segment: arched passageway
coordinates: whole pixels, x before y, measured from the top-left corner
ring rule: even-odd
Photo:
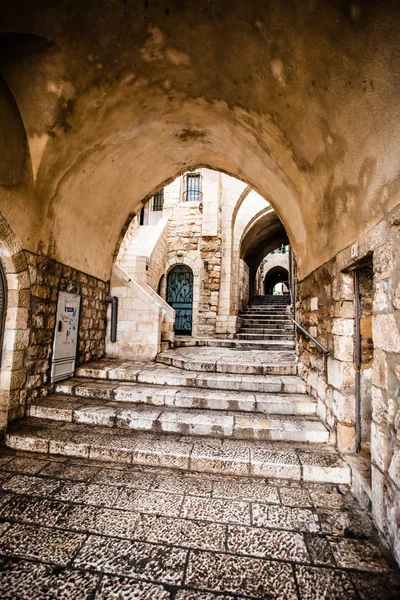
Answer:
[[[47,372],[54,326],[54,299],[62,288],[82,292],[84,312],[80,332],[79,358],[83,362],[102,357],[105,349],[105,319],[115,247],[128,218],[176,176],[199,167],[211,167],[241,180],[243,199],[249,185],[274,207],[283,239],[258,244],[266,229],[260,220],[249,235],[244,275],[255,282],[255,270],[268,252],[289,239],[297,262],[299,319],[330,353],[326,360],[307,339],[297,339],[297,368],[307,392],[313,396],[319,415],[343,456],[355,450],[354,271],[370,253],[373,266],[372,283],[364,295],[371,312],[363,323],[374,346],[371,382],[373,403],[371,436],[372,488],[363,494],[371,500],[376,521],[400,559],[398,526],[400,470],[398,391],[400,343],[399,238],[399,137],[398,100],[400,92],[398,7],[396,2],[344,2],[340,0],[269,2],[233,0],[211,0],[203,5],[175,1],[127,2],[60,0],[55,3],[5,0],[1,5],[0,109],[0,209],[19,244],[14,246],[8,230],[3,233],[13,265],[6,268],[9,304],[3,358],[1,423],[24,415],[31,402],[49,393]],[[210,306],[207,317],[213,328],[220,298],[225,298],[225,312],[230,313],[229,266],[222,264],[221,255],[231,252],[232,230],[223,238],[228,247],[215,247],[211,216],[206,223],[202,255],[193,270],[194,281],[204,270],[213,275],[206,299],[194,298],[199,307]],[[149,321],[136,323],[137,359],[144,356],[145,335],[152,336],[153,348],[160,348],[154,324],[171,315],[150,290],[120,273],[114,290],[135,289],[140,309]],[[126,351],[130,351],[131,335],[124,336],[121,322],[120,336]],[[130,319],[129,307],[120,317]]]
[[[265,276],[264,283],[264,292],[266,295],[270,295],[274,294],[274,290],[275,286],[279,283],[285,284],[288,290],[289,288],[289,274],[287,270],[282,267],[277,266],[269,270]]]

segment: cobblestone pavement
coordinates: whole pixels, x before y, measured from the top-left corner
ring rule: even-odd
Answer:
[[[371,521],[346,486],[341,486],[181,472],[163,469],[134,467],[11,451],[3,448],[0,453],[0,598],[4,599],[189,600],[278,599],[380,600],[400,597],[399,574],[390,558],[380,545]]]

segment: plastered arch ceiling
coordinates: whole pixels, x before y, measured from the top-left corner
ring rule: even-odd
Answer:
[[[245,181],[272,204],[285,227],[298,262],[300,278],[306,275],[364,232],[399,202],[399,57],[400,15],[397,2],[348,2],[344,0],[290,0],[283,2],[228,0],[169,1],[107,0],[3,0],[0,7],[0,20],[4,34],[14,33],[2,38],[1,93],[8,112],[2,111],[2,132],[7,132],[7,145],[3,150],[0,189],[0,210],[27,250],[42,252],[103,279],[108,279],[118,237],[127,217],[142,200],[183,171],[198,164],[222,170]],[[21,137],[21,122],[27,135]]]

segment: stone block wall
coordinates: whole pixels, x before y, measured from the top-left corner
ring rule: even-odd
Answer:
[[[63,291],[80,294],[82,298],[79,330],[77,364],[100,358],[105,352],[106,310],[105,300],[109,289],[107,283],[45,257],[21,250],[13,261],[5,260],[8,294],[8,303],[3,344],[1,381],[2,399],[2,409],[1,432],[4,432],[7,422],[24,416],[31,401],[49,393],[51,387],[50,380],[50,372],[53,340],[56,323],[56,315],[58,292]]]
[[[380,529],[391,542],[396,559],[400,562],[400,208],[390,215],[386,222],[384,243],[375,250],[373,258],[374,276],[373,332],[374,352],[374,362],[372,372],[372,419],[371,442],[373,514]]]
[[[47,393],[50,385],[50,364],[55,326],[58,292],[63,291],[82,295],[79,328],[77,363],[80,364],[103,357],[105,350],[106,308],[105,301],[109,288],[107,283],[59,263],[46,257],[26,252],[31,284],[31,296],[29,326],[30,330],[29,346],[26,351],[25,359],[27,402]],[[22,416],[19,409],[14,415],[14,407],[10,407],[12,411],[11,418]]]
[[[200,256],[203,263],[203,271],[201,283],[199,308],[198,323],[198,336],[211,336],[215,334],[219,300],[221,273],[221,241],[220,237],[204,237],[201,239],[200,252]]]
[[[250,270],[247,264],[240,258],[239,265],[239,303],[238,307],[239,311],[243,310],[248,304],[250,291],[249,287],[250,281]]]
[[[122,269],[115,265],[113,271],[111,282],[111,293],[119,298],[117,334],[116,342],[109,341],[109,331],[107,331],[106,354],[108,358],[125,358],[133,360],[152,360],[160,350],[163,315],[162,305],[151,294],[151,289],[148,285],[149,292],[144,289],[143,285],[131,279]]]
[[[147,267],[147,283],[153,290],[157,290],[160,279],[165,272],[165,267],[167,256],[168,234],[169,225],[166,219],[161,222],[159,226],[161,230],[156,244],[148,260]]]
[[[173,216],[170,220],[169,225],[167,249],[167,266],[170,267],[180,262],[191,267],[194,273],[194,299],[193,332],[194,336],[207,336],[214,335],[219,301],[221,270],[221,248],[220,223],[218,231],[220,235],[212,236],[202,236],[202,215],[201,208],[198,203],[181,203],[175,207]]]
[[[134,238],[139,228],[139,217],[135,215],[130,214],[124,228],[121,232],[119,240],[117,244],[116,261],[118,264]]]
[[[400,563],[400,209],[399,207],[357,241],[357,259],[352,259],[350,246],[298,284],[296,290],[296,306],[297,318],[330,352],[327,361],[311,342],[298,334],[299,372],[305,380],[309,390],[318,401],[318,414],[330,431],[330,440],[346,455],[351,456],[355,449],[355,349],[354,288],[353,268],[359,268],[372,259],[373,275],[372,338],[370,308],[361,313],[362,361],[369,368],[372,359],[372,386],[362,381],[361,392],[361,407],[367,394],[372,393],[372,420],[370,424],[371,448],[371,481],[368,494],[376,524],[390,545],[395,556]],[[360,425],[365,428],[369,424],[363,419]],[[366,297],[366,304],[371,304],[371,298]],[[352,460],[352,469],[358,463]],[[356,482],[360,475],[355,471]]]

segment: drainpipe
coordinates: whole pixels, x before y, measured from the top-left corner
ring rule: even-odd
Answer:
[[[359,453],[361,449],[361,397],[360,388],[361,354],[360,316],[360,303],[359,280],[359,274],[357,269],[355,269],[354,274],[355,307],[355,323],[356,351],[355,396],[355,414],[356,446],[356,452]]]
[[[112,308],[111,311],[111,319],[110,340],[112,342],[116,342],[117,336],[117,331],[118,309],[118,296],[106,297],[106,303],[111,303]]]
[[[290,245],[289,252],[289,274],[290,280],[289,285],[291,300],[293,308],[293,319],[296,319],[296,309],[295,286],[295,271],[294,256],[292,251],[292,247]]]

